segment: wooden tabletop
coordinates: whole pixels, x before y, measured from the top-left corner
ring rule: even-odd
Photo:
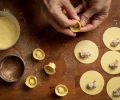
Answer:
[[[24,59],[25,63],[25,71],[23,76],[21,79],[14,83],[7,83],[0,79],[0,100],[10,100],[8,99],[15,100],[110,100],[110,99],[107,94],[106,89],[106,84],[110,78],[114,77],[115,76],[120,76],[120,75],[110,75],[103,71],[100,64],[101,56],[108,50],[103,43],[102,38],[103,32],[108,28],[112,26],[116,26],[120,27],[120,0],[112,0],[112,6],[111,4],[110,14],[106,21],[95,30],[91,32],[83,33],[78,33],[77,37],[76,38],[72,38],[56,32],[54,29],[49,26],[42,27],[44,23],[44,21],[41,17],[37,17],[43,15],[39,15],[39,8],[37,3],[35,2],[38,0],[0,0],[0,10],[7,9],[14,15],[15,15],[19,22],[21,27],[21,35],[19,40],[16,45],[9,49],[4,51],[0,51],[0,58],[1,60],[4,55],[11,54],[16,54],[20,56]],[[105,80],[105,85],[103,91],[97,95],[93,96],[88,95],[84,93],[81,89],[79,85],[79,80],[81,76],[84,72],[88,71],[91,70],[95,70],[101,73],[103,76]],[[99,49],[100,53],[98,58],[94,63],[86,65],[81,63],[77,61],[73,53],[75,45],[81,40],[86,40],[84,39],[88,39],[96,43]],[[67,85],[69,89],[69,91],[68,95],[62,98],[58,97],[54,94],[54,89],[56,85],[61,84],[59,83]],[[46,56],[45,60],[39,62],[35,61],[32,57],[32,52],[35,48],[39,48],[38,47],[44,50],[46,54]],[[49,62],[54,62],[57,66],[57,70],[56,74],[52,76],[48,76],[44,73],[43,68],[44,65],[48,63]],[[38,84],[36,88],[32,89],[28,89],[24,84],[25,80],[28,75],[34,75],[36,76],[38,80]],[[34,22],[33,24],[33,22],[36,17],[41,19],[39,23],[40,27],[38,29],[38,25]],[[28,3],[28,1],[30,2],[32,3]],[[36,8],[37,10],[34,9]]]

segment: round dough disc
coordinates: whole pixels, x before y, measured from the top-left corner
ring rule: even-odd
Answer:
[[[120,50],[120,44],[116,47],[111,47],[110,45],[111,41],[117,39],[115,38],[120,38],[120,28],[116,27],[113,27],[109,28],[104,32],[103,37],[103,41],[106,47],[112,50]]]
[[[119,74],[120,72],[120,53],[116,51],[109,51],[107,52],[102,56],[101,61],[101,65],[104,71],[110,74]],[[115,61],[116,60],[118,60],[119,61],[118,66],[116,69],[113,69],[109,68],[109,64]]]
[[[108,81],[106,89],[107,89],[107,93],[112,100],[120,100],[120,97],[113,97],[112,93],[114,89],[115,90],[119,88],[120,88],[120,77],[114,77],[112,78]]]
[[[104,79],[100,73],[96,71],[88,71],[84,73],[80,79],[80,86],[82,90],[86,93],[90,95],[95,95],[99,93],[103,90],[104,84]],[[92,90],[87,89],[86,86],[89,82],[94,82],[92,81],[96,81],[96,88]]]
[[[83,40],[78,43],[77,44],[75,47],[74,52],[74,54],[78,61],[81,61],[79,62],[83,63],[87,64],[92,63],[98,58],[99,52],[97,45],[93,42],[89,40]],[[91,54],[91,56],[89,58],[85,59],[83,59],[79,57],[79,52],[82,50],[88,52],[92,53]]]

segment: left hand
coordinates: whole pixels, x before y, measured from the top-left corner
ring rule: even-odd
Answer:
[[[84,32],[91,31],[98,27],[107,17],[108,16],[111,2],[111,0],[82,0],[82,4],[81,4],[77,7],[76,8],[76,12],[79,13],[81,23],[82,27],[81,28],[81,32]]]

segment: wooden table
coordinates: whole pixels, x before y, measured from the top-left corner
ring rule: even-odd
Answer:
[[[9,49],[4,51],[0,51],[0,58],[1,60],[4,55],[13,53],[19,55],[24,59],[25,63],[25,71],[23,76],[20,80],[15,83],[7,83],[0,79],[0,100],[10,100],[8,99],[15,100],[110,100],[110,99],[107,94],[106,89],[106,84],[110,78],[111,78],[117,75],[110,75],[103,71],[100,64],[100,60],[102,55],[108,50],[104,45],[102,39],[102,35],[104,31],[108,28],[112,26],[116,26],[120,27],[120,0],[113,0],[111,7],[110,14],[108,18],[100,27],[95,30],[91,32],[83,33],[77,33],[79,34],[76,38],[72,38],[61,34],[58,34],[55,30],[50,27],[45,27],[40,31],[39,32],[34,23],[32,23],[34,16],[35,11],[30,9],[31,8],[37,7],[34,0],[0,0],[0,10],[7,9],[13,14],[17,17],[21,26],[21,35],[19,40],[15,46]],[[79,80],[82,74],[89,70],[95,70],[101,73],[103,76],[105,80],[105,85],[103,91],[99,94],[94,96],[90,96],[84,93],[81,89],[79,85]],[[95,42],[98,46],[100,51],[99,57],[98,58],[94,63],[86,65],[79,63],[75,58],[73,52],[75,45],[81,40],[85,40],[83,39],[88,39]],[[61,83],[67,85],[69,89],[69,94],[63,98],[61,98],[57,97],[54,93],[54,89],[56,85],[60,84]],[[52,76],[48,76],[44,73],[43,68],[44,64],[46,64],[49,62],[54,62],[57,66],[57,72],[56,74]],[[33,59],[32,56],[32,50],[33,50],[38,47],[44,50],[46,54],[46,59],[42,61],[38,62]],[[28,89],[24,84],[25,80],[28,75],[35,75],[38,79],[38,84],[36,88],[32,89]],[[27,6],[28,1],[33,2],[32,7],[28,7],[29,3]],[[42,21],[40,24],[41,25]]]

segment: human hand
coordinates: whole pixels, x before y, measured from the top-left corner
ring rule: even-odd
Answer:
[[[107,17],[108,16],[111,2],[111,0],[82,0],[82,3],[77,7],[76,8],[76,12],[80,14],[79,17],[80,15],[81,26],[82,24],[81,31],[81,32],[85,32],[93,30],[99,26]]]
[[[69,28],[69,27],[74,25],[76,24],[76,20],[79,20],[79,18],[76,12],[74,7],[72,5],[70,1],[71,0],[43,0],[42,8],[44,15],[45,13],[46,19],[49,23],[50,24],[59,32],[63,33],[70,36],[74,36],[72,37],[76,36],[76,33],[73,33]]]

